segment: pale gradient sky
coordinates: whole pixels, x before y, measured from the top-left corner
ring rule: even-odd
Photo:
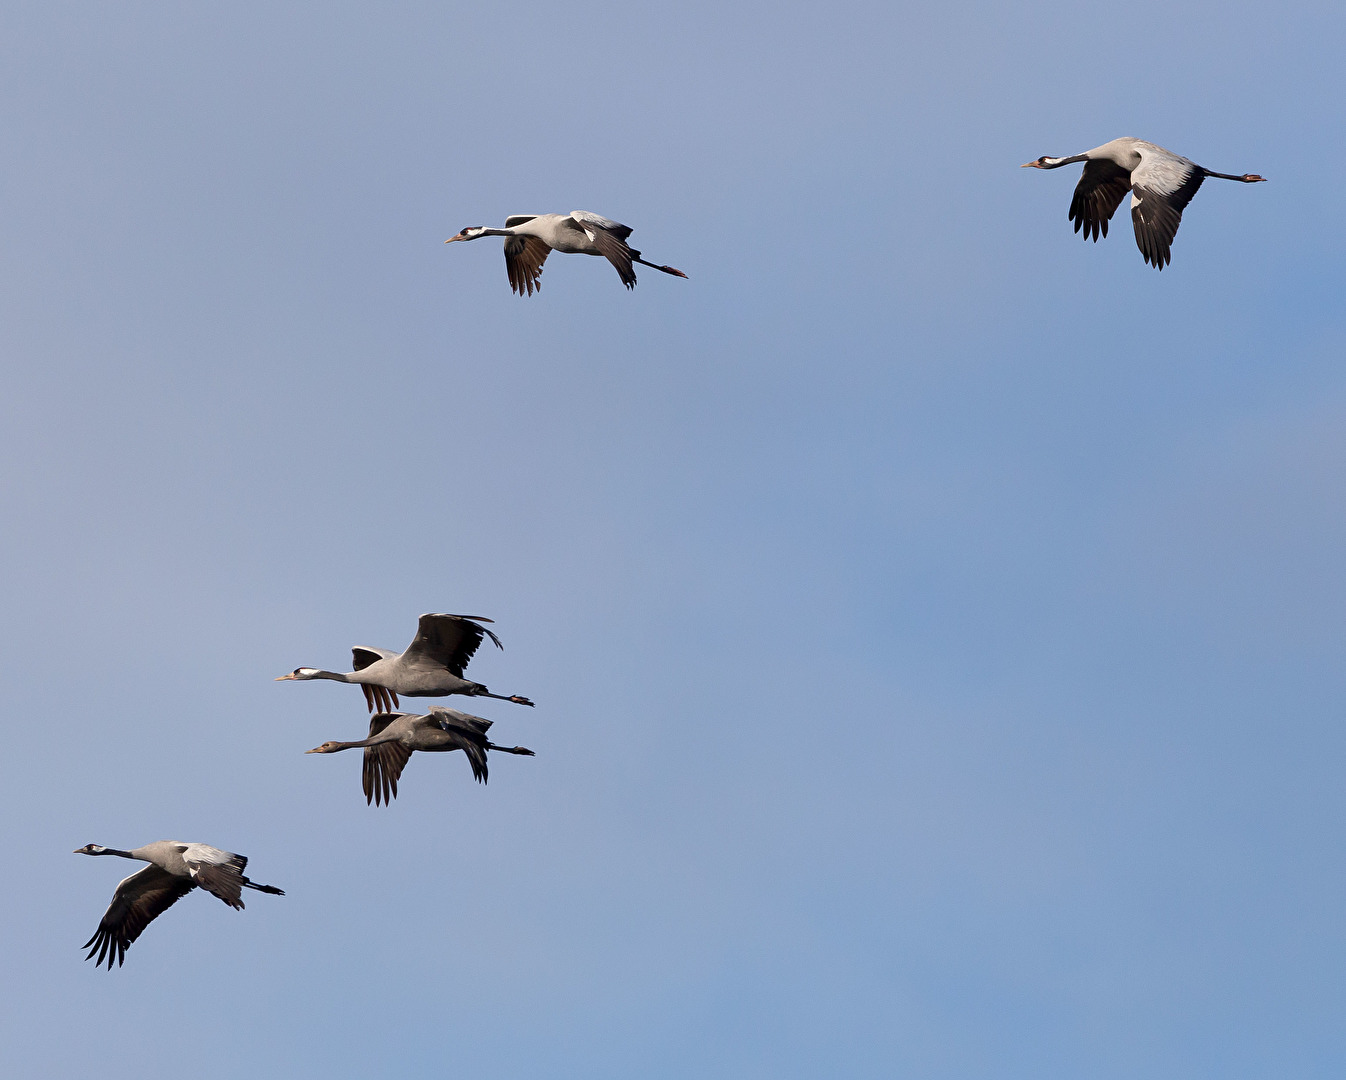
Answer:
[[[10,3],[0,15],[2,187],[0,463],[8,781],[0,791],[9,885],[0,897],[0,1073],[28,1078],[163,1076],[424,1077],[1338,1078],[1346,1064],[1346,672],[1346,347],[1340,3],[826,5],[64,4]],[[498,757],[483,789],[460,756],[413,758],[392,808],[365,807],[356,756],[304,757],[320,741],[363,734],[364,700],[353,687],[272,683],[298,664],[342,668],[354,643],[401,649],[431,609],[492,615],[507,651],[482,651],[470,673],[539,707],[481,703],[497,741],[534,747],[536,759]],[[1082,244],[1065,218],[1077,172],[1018,170],[1023,160],[1077,152],[1126,133],[1152,139],[1218,171],[1263,173],[1268,185],[1207,184],[1192,203],[1162,275],[1142,263],[1123,208],[1106,242]],[[255,878],[287,889],[236,913],[194,894],[152,925],[111,975],[80,958],[125,864],[69,854],[87,841],[125,848],[160,838],[199,840],[248,854]],[[646,256],[687,270],[687,282],[646,270],[632,295],[600,261],[555,255],[531,300],[510,295],[497,240],[443,247],[462,226],[575,207],[627,221]]]

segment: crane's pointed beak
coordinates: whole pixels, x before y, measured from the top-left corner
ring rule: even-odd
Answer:
[[[290,673],[275,678],[273,681],[281,681],[294,680],[295,678],[294,674]]]
[[[464,239],[461,235],[454,235],[446,240],[445,243],[450,243]]]
[[[1035,160],[1036,161],[1031,161],[1020,166],[1021,167],[1031,167],[1036,168],[1040,167],[1039,162]]]

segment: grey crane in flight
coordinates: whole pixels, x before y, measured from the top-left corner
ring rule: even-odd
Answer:
[[[488,780],[487,750],[534,757],[533,751],[520,746],[504,747],[490,742],[486,735],[493,722],[444,707],[433,707],[424,715],[383,712],[372,715],[368,738],[357,741],[327,741],[305,753],[330,754],[353,748],[364,748],[362,778],[367,804],[389,804],[396,797],[399,778],[413,751],[448,752],[462,749],[468,758],[475,778],[480,784]]]
[[[198,885],[235,909],[244,909],[241,892],[244,887],[276,895],[285,895],[280,888],[253,882],[242,874],[248,862],[246,857],[203,844],[163,840],[127,851],[90,844],[74,852],[94,856],[109,855],[147,862],[152,864],[121,880],[94,936],[81,947],[90,949],[85,961],[97,954],[96,967],[106,962],[109,970],[124,963],[125,952],[150,922]]]
[[[505,696],[491,693],[485,685],[466,679],[463,670],[487,635],[498,648],[503,648],[497,636],[481,624],[493,621],[484,617],[433,613],[420,616],[417,635],[403,653],[370,647],[353,647],[353,671],[344,673],[302,667],[274,681],[305,681],[322,679],[361,685],[370,712],[381,711],[390,712],[400,706],[398,695],[410,697],[438,697],[456,694],[494,698],[531,706],[533,701],[518,695]]]
[[[1131,211],[1137,244],[1146,262],[1161,270],[1171,261],[1170,248],[1181,221],[1181,214],[1207,177],[1250,183],[1264,182],[1266,178],[1255,174],[1233,175],[1211,171],[1158,145],[1131,137],[1123,137],[1076,155],[1060,158],[1043,156],[1022,166],[1050,170],[1082,161],[1086,163],[1075,191],[1068,216],[1074,223],[1075,231],[1096,242],[1100,234],[1107,237],[1108,223],[1127,192],[1131,191]]]
[[[628,290],[635,288],[636,280],[633,264],[638,263],[671,275],[686,278],[686,274],[676,268],[652,263],[643,259],[640,252],[629,247],[627,241],[632,231],[629,227],[588,211],[577,210],[567,214],[514,215],[507,217],[503,230],[481,226],[468,226],[445,242],[467,241],[489,236],[505,237],[504,252],[508,277],[512,290],[521,296],[540,290],[540,275],[549,252],[576,253],[605,257],[612,263]]]

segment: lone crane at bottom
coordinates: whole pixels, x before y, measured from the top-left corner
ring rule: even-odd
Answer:
[[[111,971],[114,959],[121,967],[126,950],[150,922],[193,889],[200,886],[237,910],[245,907],[240,895],[243,887],[275,895],[285,895],[281,888],[255,883],[243,875],[248,858],[204,844],[162,840],[127,851],[90,844],[73,852],[94,856],[110,855],[151,863],[120,882],[94,936],[81,947],[90,949],[86,960],[97,954],[96,967],[105,962]]]

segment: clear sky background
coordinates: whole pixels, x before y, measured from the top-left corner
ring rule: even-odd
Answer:
[[[7,885],[0,893],[0,1073],[27,1078],[193,1076],[755,1077],[1339,1077],[1346,1066],[1346,677],[1346,268],[1341,191],[1344,10],[1339,3],[925,4],[65,4],[9,3],[1,16],[0,472],[6,782],[0,789]],[[483,649],[469,673],[538,707],[481,702],[497,741],[533,746],[537,758],[497,757],[483,789],[460,755],[413,758],[392,808],[365,807],[357,755],[303,756],[309,746],[365,734],[364,698],[351,686],[272,682],[299,664],[345,670],[354,643],[402,649],[425,610],[491,615],[507,650]],[[1019,170],[1130,133],[1221,171],[1268,175],[1266,186],[1208,182],[1189,208],[1164,273],[1143,265],[1124,205],[1106,242],[1082,244],[1065,218],[1078,173]],[[152,925],[111,975],[80,953],[128,864],[70,854],[87,841],[128,848],[158,838],[199,840],[248,854],[255,878],[287,889],[236,913],[196,893]],[[604,261],[555,255],[531,300],[510,294],[498,240],[443,247],[462,226],[578,207],[630,223],[635,246],[690,280],[644,271],[631,295]]]

